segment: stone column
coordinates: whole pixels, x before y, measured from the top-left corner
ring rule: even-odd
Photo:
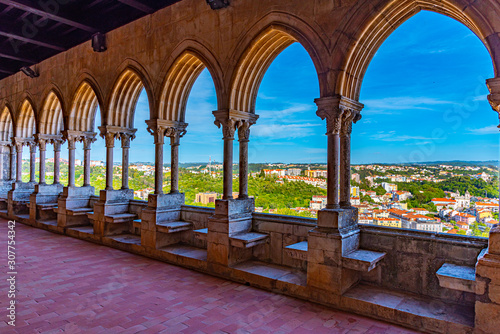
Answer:
[[[106,144],[107,151],[106,158],[106,190],[113,190],[113,151],[115,138],[115,134],[113,133],[107,132],[104,136]]]
[[[84,160],[84,182],[83,186],[90,186],[90,156],[91,144],[96,140],[95,138],[95,134],[91,136],[86,136],[83,138]]]
[[[249,173],[248,164],[248,147],[250,132],[250,126],[253,124],[248,121],[241,121],[238,128],[239,146],[239,199],[248,199],[248,171]]]
[[[4,160],[5,162],[4,156],[6,152],[7,145],[3,144],[0,144],[0,180],[2,181],[7,179],[7,175],[5,175]]]
[[[133,140],[133,135],[127,134],[122,134],[120,135],[122,147],[122,185],[121,189],[129,189],[129,156],[130,142],[132,138]]]
[[[17,157],[17,161],[16,166],[17,166],[16,171],[16,182],[22,182],[22,161],[23,143],[21,142],[16,142]]]
[[[175,194],[179,193],[179,151],[180,139],[186,134],[185,126],[181,126],[177,127],[170,127],[166,129],[166,136],[170,137],[171,153],[171,187],[170,194]]]
[[[60,155],[62,140],[55,140],[54,142],[53,140],[54,156],[54,173],[53,184],[59,184],[60,182]]]
[[[337,98],[324,98],[316,99],[315,102],[318,107],[317,115],[322,119],[326,119],[328,141],[327,152],[327,200],[326,209],[335,209],[340,207],[339,202],[339,181],[340,159],[340,134],[342,115],[342,111],[339,107],[338,100]]]
[[[362,117],[358,112],[351,110],[344,110],[340,136],[340,144],[341,148],[340,153],[340,208],[351,208],[350,198],[351,164],[351,142],[352,122],[356,123]]]
[[[30,142],[28,143],[30,150],[30,183],[35,183],[36,181],[35,177],[36,167],[36,143],[34,142]]]
[[[223,133],[224,147],[223,175],[223,200],[232,199],[232,180],[233,172],[232,174],[233,162],[233,146],[234,136],[236,129],[236,122],[233,118],[227,117],[220,117],[216,119],[215,123],[219,128],[222,126]]]
[[[69,153],[68,162],[68,187],[74,187],[75,185],[75,158],[76,142],[76,138],[72,136],[68,136],[67,141],[68,139],[68,149]]]
[[[163,194],[163,149],[165,132],[165,128],[151,124],[148,127],[148,132],[154,136],[155,152],[155,189],[154,194],[159,195]]]
[[[39,184],[45,185],[46,183],[46,143],[45,139],[39,138],[38,139],[38,143],[40,150],[40,155],[39,176]]]
[[[16,171],[15,166],[16,168],[16,148],[14,144],[11,144],[10,147],[10,180],[15,180],[16,176]]]
[[[326,209],[349,208],[350,207],[350,136],[352,128],[352,121],[356,122],[361,118],[360,112],[363,107],[362,103],[341,97],[326,97],[314,100],[318,107],[317,115],[322,119],[326,119],[327,127],[328,144],[327,171],[327,202]]]

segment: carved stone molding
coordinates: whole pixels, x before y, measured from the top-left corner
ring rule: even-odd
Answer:
[[[37,143],[35,141],[31,141],[29,142],[28,142],[27,146],[29,147],[30,153],[35,153],[36,151]]]
[[[238,133],[238,138],[240,142],[248,142],[250,138],[250,128],[254,123],[255,125],[255,121],[245,120],[240,120],[242,121],[238,121],[237,125]]]
[[[322,120],[326,119],[327,135],[341,135],[339,134],[347,135],[351,133],[352,129],[352,123],[355,123],[361,119],[361,115],[360,113],[364,105],[356,101],[340,96],[334,97],[327,97],[315,99],[318,109],[316,113]]]
[[[164,120],[158,119],[146,121],[148,132],[154,136],[155,144],[164,144],[164,137],[168,137],[171,138],[171,143],[175,145],[179,145],[181,139],[187,132],[186,127],[187,129],[188,124],[183,122],[171,121]]]
[[[187,133],[186,129],[187,123],[183,126],[179,124],[179,125],[171,127],[166,128],[165,135],[166,137],[170,137],[171,141],[171,145],[180,145],[180,138],[181,138]]]
[[[249,127],[253,124],[255,124],[259,116],[255,114],[251,113],[234,110],[219,110],[213,112],[215,119],[214,123],[217,127],[222,128],[224,140],[233,140],[236,130],[240,131],[240,127],[243,127],[241,131],[244,138],[248,134],[249,138]]]
[[[91,148],[91,144],[95,142],[97,140],[96,135],[97,137],[97,133],[93,133],[90,132],[86,133],[85,133],[81,141],[82,141],[84,150],[90,150]]]
[[[135,134],[138,129],[133,129],[106,125],[108,126],[100,126],[99,128],[100,132],[100,136],[105,140],[107,148],[113,148],[115,139],[120,140],[124,139],[126,142],[135,139]]]

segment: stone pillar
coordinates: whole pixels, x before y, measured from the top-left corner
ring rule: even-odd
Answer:
[[[68,187],[74,187],[75,185],[75,158],[76,142],[76,138],[72,136],[68,136],[67,141],[68,139],[68,149],[69,153],[68,162]]]
[[[326,97],[314,100],[318,107],[317,115],[322,119],[326,119],[327,125],[328,146],[327,169],[327,202],[326,209],[350,208],[350,138],[352,130],[352,123],[358,121],[361,117],[360,112],[363,107],[362,103],[341,97]]]
[[[16,182],[22,182],[22,161],[23,143],[21,142],[16,142],[17,157],[16,170]]]
[[[317,116],[327,120],[328,150],[328,174],[327,207],[318,212],[317,227],[308,233],[307,283],[310,287],[332,293],[336,295],[341,295],[359,281],[362,273],[352,268],[345,257],[359,248],[360,231],[357,223],[358,215],[358,210],[350,205],[350,137],[352,121],[360,118],[359,113],[363,105],[357,102],[343,97],[336,97],[328,97],[315,100],[318,106]]]
[[[247,199],[248,197],[248,146],[250,134],[250,127],[253,123],[246,121],[241,121],[238,128],[239,150],[239,199]]]
[[[16,148],[14,144],[11,144],[10,147],[10,180],[15,180],[16,176]]]
[[[132,138],[133,140],[133,135],[127,134],[121,134],[120,139],[121,137],[122,149],[122,185],[121,189],[129,189],[129,156],[130,142]]]
[[[34,142],[30,142],[28,143],[30,150],[30,183],[35,183],[36,181],[35,177],[36,169],[36,143]]]
[[[4,158],[6,145],[0,144],[0,180],[2,181],[6,179],[6,175],[4,167]]]
[[[60,184],[60,155],[62,140],[56,140],[53,142],[54,154],[54,179],[53,184]]]
[[[155,152],[155,189],[154,194],[159,195],[163,195],[163,149],[165,132],[165,128],[160,126],[156,126],[156,124],[151,123],[151,125],[148,124],[148,132],[154,136]]]
[[[340,147],[341,145],[340,155],[340,208],[350,208],[351,206],[350,200],[351,162],[351,140],[352,124],[357,122],[361,117],[360,113],[351,109],[344,111],[344,116],[342,120],[340,139]]]
[[[86,136],[83,138],[84,160],[84,182],[83,186],[85,187],[90,186],[90,156],[91,144],[96,140],[95,138],[95,134],[91,136]]]
[[[179,194],[179,151],[180,139],[186,134],[185,126],[180,126],[175,127],[170,127],[166,129],[166,136],[170,137],[171,153],[171,187],[170,194]]]
[[[113,190],[113,151],[115,138],[115,134],[113,133],[108,132],[104,134],[106,145],[107,150],[106,159],[106,186],[105,190]]]
[[[327,149],[327,200],[326,209],[336,209],[340,207],[339,202],[339,182],[340,160],[340,134],[342,115],[342,110],[339,108],[338,99],[329,97],[317,99],[315,101],[318,107],[317,115],[322,119],[326,119],[327,127],[328,144]]]
[[[236,129],[236,120],[228,116],[224,118],[224,116],[217,118],[217,114],[215,124],[220,128],[221,126],[223,131],[224,149],[223,174],[223,199],[225,200],[232,199],[232,189],[233,179],[232,181],[233,173],[232,171],[233,167],[233,146],[234,136]]]
[[[40,150],[40,155],[39,176],[39,184],[44,185],[46,184],[46,143],[45,139],[40,138],[36,138],[38,139],[38,143]]]

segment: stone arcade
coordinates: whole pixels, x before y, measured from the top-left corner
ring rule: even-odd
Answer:
[[[107,52],[95,53],[87,42],[37,64],[39,76],[32,79],[19,72],[0,81],[0,215],[40,228],[136,253],[228,279],[429,332],[450,333],[494,333],[500,326],[500,227],[492,228],[489,240],[478,238],[357,225],[357,209],[350,206],[350,138],[353,124],[361,120],[363,104],[359,102],[360,89],[365,71],[377,49],[396,27],[421,10],[435,11],[469,26],[490,52],[496,77],[488,80],[489,100],[494,110],[500,114],[500,3],[495,0],[474,1],[462,0],[309,0],[230,1],[229,7],[213,10],[203,0],[184,0],[107,33]],[[328,149],[328,195],[326,209],[319,211],[318,220],[254,213],[254,199],[248,195],[248,146],[251,139],[251,126],[256,123],[255,102],[259,85],[268,67],[279,53],[295,42],[301,43],[312,58],[318,75],[321,96],[316,101],[317,115],[326,122]],[[186,103],[192,86],[204,67],[210,71],[217,92],[218,110],[213,111],[215,125],[221,129],[224,158],[223,198],[216,201],[215,209],[186,206],[178,185],[178,154],[182,147],[182,137],[190,128],[185,122]],[[128,185],[128,166],[130,142],[139,126],[147,126],[155,152],[155,189],[146,202],[134,200]],[[106,139],[106,187],[97,198],[90,184],[90,152],[97,134]],[[144,124],[134,124],[134,112],[139,94],[144,87],[150,102],[150,119]],[[113,189],[113,150],[117,139],[121,143],[123,167],[121,189]],[[170,193],[163,193],[163,150],[166,143],[171,147],[172,179]],[[239,140],[240,185],[238,198],[232,197],[233,142]],[[84,186],[75,186],[75,145],[82,141],[84,152]],[[63,186],[59,181],[61,143],[68,141],[69,157],[69,183]],[[45,155],[48,145],[54,152],[54,184],[45,183]],[[26,145],[30,152],[30,182],[22,183],[22,152]],[[38,148],[40,158],[39,183],[35,178],[35,160]],[[103,116],[98,128],[93,128],[98,105]]]

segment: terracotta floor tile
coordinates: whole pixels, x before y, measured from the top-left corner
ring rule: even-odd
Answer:
[[[274,334],[291,333],[303,334],[340,333],[360,333],[364,330],[379,333],[413,333],[405,329],[303,301],[227,281],[129,253],[18,224],[16,228],[18,281],[17,310],[17,325],[15,329],[0,321],[0,333],[64,333],[68,334],[91,333],[183,333],[200,334],[204,333],[257,334],[270,333]],[[7,226],[4,220],[0,220],[0,246],[6,244]],[[1,252],[0,269],[5,272],[5,252]],[[6,289],[6,280],[0,280],[0,292]],[[3,309],[2,299],[0,305]]]

